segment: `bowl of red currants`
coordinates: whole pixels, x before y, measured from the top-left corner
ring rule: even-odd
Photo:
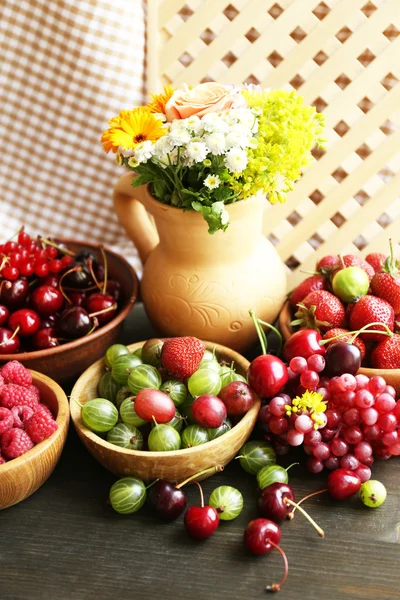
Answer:
[[[227,347],[189,337],[164,339],[155,339],[136,343],[127,347],[116,343],[108,349],[103,359],[96,362],[79,378],[71,393],[71,417],[80,438],[91,454],[105,467],[119,476],[135,476],[146,482],[159,478],[178,481],[202,472],[200,479],[222,469],[236,454],[248,438],[255,424],[260,406],[260,399],[249,386],[246,379],[249,362],[241,355]]]
[[[72,380],[97,359],[103,355],[108,346],[118,338],[124,320],[135,302],[138,291],[138,281],[135,271],[123,257],[102,246],[70,239],[56,240],[39,237],[33,238],[21,230],[16,240],[0,245],[0,364],[16,358],[26,366],[46,374],[60,383]]]
[[[59,385],[47,376],[27,369],[20,363],[14,360],[2,366],[0,370],[0,511],[20,502],[35,492],[50,476],[59,459],[67,437],[69,422],[69,405],[67,397]]]

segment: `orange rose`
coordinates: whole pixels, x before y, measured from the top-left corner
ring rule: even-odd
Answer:
[[[237,95],[233,90],[230,90],[219,84],[212,82],[200,84],[192,89],[179,90],[175,91],[167,103],[165,112],[167,120],[170,122],[175,119],[185,119],[195,115],[201,118],[206,114],[214,112],[219,112],[231,108]]]

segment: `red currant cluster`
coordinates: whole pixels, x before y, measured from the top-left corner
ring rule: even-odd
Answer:
[[[270,403],[262,407],[260,414],[260,422],[274,435],[277,451],[282,454],[288,451],[289,446],[299,446],[304,443],[304,450],[309,456],[307,463],[308,469],[314,473],[319,473],[325,467],[332,471],[340,468],[354,471],[364,483],[372,476],[370,468],[374,461],[374,457],[386,459],[393,455],[400,455],[400,402],[396,402],[396,392],[380,375],[369,378],[363,374],[355,375],[346,373],[330,378],[321,374],[325,368],[325,359],[322,355],[314,354],[307,359],[300,356],[293,357],[289,364],[289,375],[296,391],[292,394],[282,393],[271,399]]]
[[[74,253],[63,245],[40,237],[34,239],[23,230],[18,233],[17,241],[8,241],[0,246],[0,354],[14,354],[21,351],[30,351],[47,349],[88,334],[100,324],[108,322],[115,316],[120,292],[120,282],[108,280],[106,256],[102,248],[103,264],[98,263],[96,256],[85,250]]]

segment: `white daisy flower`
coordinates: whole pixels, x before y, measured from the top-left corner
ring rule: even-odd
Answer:
[[[126,157],[130,157],[134,155],[134,148],[128,149],[124,149],[120,146],[119,145],[118,151],[122,156]]]
[[[162,158],[166,153],[171,152],[174,146],[169,137],[170,136],[163,136],[156,141],[154,145],[154,155],[158,158]]]
[[[231,131],[226,137],[226,146],[228,149],[235,148],[244,148],[248,147],[249,143],[249,137],[246,135],[238,131]]]
[[[210,174],[204,179],[203,184],[209,189],[214,189],[218,188],[221,182],[221,181],[218,175],[214,175]]]
[[[206,157],[208,153],[208,148],[204,142],[189,142],[186,147],[186,154],[189,160],[196,162],[202,162]]]
[[[225,163],[229,171],[238,173],[243,171],[247,165],[247,155],[245,151],[239,148],[231,148],[227,153],[225,159]]]
[[[194,115],[190,117],[186,119],[185,119],[187,126],[188,129],[195,133],[198,133],[202,128],[202,123],[199,117],[195,115]]]
[[[224,153],[226,149],[226,142],[225,135],[220,132],[214,132],[204,137],[205,142],[208,147],[213,155],[220,155]]]
[[[226,133],[229,131],[229,127],[226,121],[219,114],[215,113],[208,113],[201,119],[203,129],[208,132],[219,132]]]
[[[145,141],[140,143],[135,147],[134,158],[140,163],[145,163],[152,157],[154,153],[154,149],[153,144],[149,139]]]
[[[176,129],[171,129],[170,134],[169,132],[168,137],[173,146],[181,146],[187,144],[191,139],[190,133],[186,130],[182,128],[174,128]]]

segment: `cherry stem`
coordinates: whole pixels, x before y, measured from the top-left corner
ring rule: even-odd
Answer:
[[[283,340],[280,331],[271,324],[263,321],[264,320],[258,319],[259,323],[274,331],[277,336],[279,340],[279,348],[277,354],[279,355],[281,351]]]
[[[66,271],[61,277],[59,283],[59,288],[61,293],[66,300],[69,304],[72,304],[72,302],[69,298],[65,293],[63,288],[62,283],[65,277],[69,274],[73,272],[78,272],[82,270],[82,266],[76,266]]]
[[[96,285],[94,286],[97,287],[100,291],[100,292],[104,293],[101,285],[96,277],[96,276],[93,269],[93,261],[89,258],[87,261],[90,273]]]
[[[292,467],[296,465],[300,465],[298,464],[300,463],[297,462],[293,463],[286,468],[285,470],[287,471]]]
[[[159,478],[158,478],[155,480],[147,486],[146,487],[145,489],[148,490],[150,488],[161,479]]]
[[[61,247],[54,242],[45,238],[40,238],[40,241],[46,245],[51,246],[55,248],[64,254],[74,257],[76,253],[70,250]]]
[[[203,509],[204,505],[204,497],[202,488],[200,484],[196,481],[194,483],[198,486],[200,494],[200,500],[201,506]]]
[[[93,317],[93,323],[91,329],[82,337],[86,337],[92,334],[95,329],[99,326],[99,322],[97,318],[95,317]]]
[[[268,543],[270,543],[275,549],[279,551],[283,559],[284,563],[284,574],[281,581],[277,584],[267,585],[265,590],[269,592],[275,592],[279,591],[286,580],[288,575],[289,566],[288,565],[288,561],[285,553],[280,546],[274,543],[271,539],[267,538]]]
[[[266,335],[259,322],[258,318],[257,318],[253,309],[249,309],[249,314],[254,324],[260,343],[262,351],[262,354],[267,354],[267,342]]]
[[[24,225],[22,225],[6,242],[11,241],[18,235],[24,231]]]
[[[111,311],[117,309],[118,306],[117,303],[114,303],[114,304],[106,308],[101,310],[94,313],[89,314],[89,318],[90,316],[92,318],[97,316]]]
[[[107,289],[108,275],[108,263],[105,251],[103,246],[100,246],[100,250],[102,255],[103,261],[104,273],[103,290],[103,294],[106,294]]]
[[[393,334],[388,327],[384,323],[378,322],[373,322],[363,326],[360,330],[347,331],[332,337],[320,340],[319,344],[323,346],[324,345],[341,338],[348,336],[355,336],[347,343],[351,344],[360,333],[375,333],[388,336],[388,337],[392,337]],[[385,331],[373,330],[366,329],[375,325],[379,325],[385,328]]]
[[[303,497],[298,503],[297,501],[297,506],[295,506],[292,512],[288,514],[289,519],[292,520],[297,507],[306,500],[314,496],[324,493],[328,491],[327,487],[326,489],[320,490],[317,491],[307,495],[308,496]]]
[[[1,346],[6,345],[15,338],[19,331],[21,327],[19,326],[17,326],[17,327],[10,338],[7,340],[3,341],[0,345]]]
[[[188,483],[199,477],[210,473],[210,474],[214,472],[214,473],[221,472],[225,469],[222,465],[217,465],[219,466],[214,466],[201,471],[193,475],[186,479],[182,482],[175,486],[178,490],[179,489]]]
[[[284,502],[286,504],[297,508],[316,530],[321,537],[324,538],[325,536],[324,532],[322,529],[302,507],[297,503],[294,502],[290,499],[285,497]]]
[[[71,400],[75,402],[77,404],[78,404],[82,409],[84,405],[81,403],[75,398],[74,399],[71,395],[70,400]]]

